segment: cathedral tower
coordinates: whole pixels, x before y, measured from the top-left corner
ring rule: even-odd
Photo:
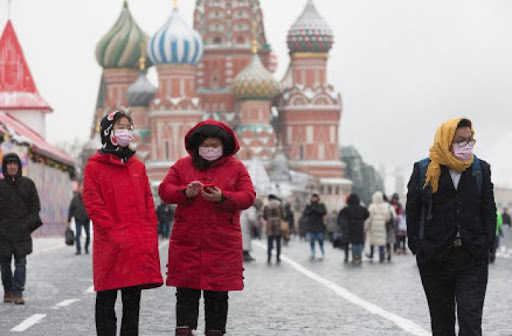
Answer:
[[[202,36],[205,46],[204,58],[198,65],[197,81],[198,93],[201,99],[202,109],[211,114],[215,114],[225,121],[231,122],[235,111],[236,98],[232,90],[233,81],[241,70],[245,68],[251,61],[251,56],[253,29],[253,22],[256,22],[256,31],[259,55],[264,65],[271,68],[275,67],[275,61],[270,56],[270,46],[266,40],[263,22],[263,15],[260,7],[259,0],[197,0],[194,16],[194,27]]]
[[[291,59],[288,71],[281,83],[283,91],[279,103],[279,110],[282,142],[292,168],[312,175],[318,178],[320,185],[320,193],[325,194],[323,198],[332,200],[341,199],[341,194],[349,190],[348,181],[344,179],[344,165],[340,157],[338,134],[342,107],[341,97],[327,81],[327,63],[333,43],[333,33],[328,25],[318,12],[313,0],[308,0],[306,7],[300,16],[290,29],[287,37],[287,41]]]
[[[112,110],[123,108],[129,106],[126,97],[128,87],[135,82],[139,75],[139,59],[145,56],[144,44],[145,46],[149,38],[142,30],[134,20],[128,7],[127,0],[125,0],[123,6],[120,16],[112,28],[98,43],[96,49],[96,59],[103,69],[97,103],[95,116],[93,122],[91,133],[91,138],[98,130],[98,126],[101,119],[105,114]],[[145,68],[152,64],[145,57],[146,61]]]
[[[157,69],[159,85],[155,96],[150,105],[149,121],[152,147],[151,160],[148,164],[148,173],[151,179],[159,180],[163,179],[170,165],[175,161],[187,154],[184,144],[184,137],[190,128],[202,120],[203,113],[200,109],[199,99],[197,95],[196,84],[196,76],[197,64],[203,56],[203,43],[199,33],[187,25],[180,15],[176,0],[174,0],[174,7],[168,20],[152,37],[147,47],[148,54]]]

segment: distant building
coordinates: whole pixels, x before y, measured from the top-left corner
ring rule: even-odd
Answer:
[[[44,225],[36,233],[40,235],[62,233],[67,221],[67,212],[73,189],[70,177],[74,175],[75,160],[65,153],[50,144],[45,140],[46,125],[46,114],[52,112],[52,108],[48,104],[39,94],[15,32],[12,23],[9,19],[0,38],[0,162],[5,154],[12,152],[17,153],[21,157],[23,174],[34,181],[38,190],[41,203],[41,218]],[[0,167],[0,176],[3,176]]]
[[[495,195],[495,199],[497,203],[498,208],[501,210],[505,207],[509,209],[509,213],[512,212],[512,188],[503,187],[495,186],[494,191]]]
[[[311,181],[303,192],[319,191],[324,202],[333,207],[339,208],[345,195],[350,191],[351,182],[343,177],[345,166],[340,157],[338,133],[342,107],[341,96],[327,80],[329,52],[333,44],[333,34],[328,25],[318,12],[312,0],[308,0],[304,11],[290,29],[287,38],[290,55],[289,69],[281,81],[275,80],[272,74],[278,63],[266,39],[262,11],[258,0],[197,0],[194,15],[194,27],[189,27],[180,15],[176,0],[169,18],[153,36],[146,35],[133,19],[126,1],[115,25],[98,43],[96,53],[97,61],[103,68],[95,118],[91,130],[91,137],[95,136],[100,118],[113,109],[126,108],[134,115],[137,136],[135,144],[139,157],[145,161],[153,185],[158,185],[174,161],[186,154],[183,141],[184,136],[191,126],[202,120],[213,119],[224,121],[234,128],[241,143],[241,150],[237,156],[249,166],[255,157],[267,171],[271,185],[267,190],[282,191],[282,197],[288,193],[282,181],[273,181],[272,167],[284,159],[291,175],[306,174]],[[158,86],[154,88],[145,76],[146,68],[154,65],[158,74]],[[278,155],[277,148],[282,148],[282,156]]]

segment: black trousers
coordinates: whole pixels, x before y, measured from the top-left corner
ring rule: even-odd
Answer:
[[[182,327],[186,326],[195,330],[197,329],[199,310],[199,302],[201,295],[201,290],[179,287],[178,286],[176,294],[177,300],[176,307],[177,327]],[[206,330],[222,330],[225,334],[227,320],[228,308],[228,292],[208,291],[204,290],[204,294]]]
[[[115,310],[115,304],[118,294],[118,290],[97,291],[96,302],[95,316],[97,336],[116,336],[117,326],[117,320]],[[123,307],[123,311],[120,336],[138,336],[140,302],[141,294],[141,287],[128,287],[121,289]]]
[[[453,247],[451,252],[447,259],[442,262],[437,262],[421,260],[421,256],[418,257],[418,266],[429,306],[433,336],[455,335],[455,311],[457,308],[457,315],[459,327],[459,335],[467,336],[482,335],[481,325],[483,308],[488,277],[488,264],[485,260],[477,261],[462,247]]]
[[[270,263],[273,247],[273,243],[275,239],[276,245],[276,256],[277,260],[280,260],[281,246],[281,242],[282,236],[280,235],[276,235],[274,236],[267,236],[267,254],[268,260]]]

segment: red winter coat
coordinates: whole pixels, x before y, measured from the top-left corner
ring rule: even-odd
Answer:
[[[101,291],[136,286],[147,288],[162,286],[163,282],[160,270],[157,229],[157,221],[150,187],[144,164],[134,157],[129,158],[125,165],[116,155],[95,153],[89,160],[85,169],[83,200],[87,211],[93,223],[94,232],[93,249],[93,270],[95,291]]]
[[[170,286],[219,291],[243,290],[243,255],[240,219],[240,211],[249,208],[254,203],[255,197],[254,187],[244,164],[232,156],[240,149],[232,129],[221,123],[209,120],[199,124],[188,132],[185,142],[194,129],[206,123],[214,124],[223,128],[233,139],[236,145],[233,155],[222,157],[204,172],[195,169],[190,155],[180,159],[171,167],[166,177],[159,187],[159,195],[164,202],[178,205],[175,214],[175,219],[170,240],[168,269],[166,285]],[[199,195],[189,200],[183,193],[189,183],[196,180],[201,181],[211,181],[222,190],[222,195],[227,199],[218,203],[207,201]]]

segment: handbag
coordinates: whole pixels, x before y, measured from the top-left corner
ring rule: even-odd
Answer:
[[[73,246],[75,242],[75,237],[74,232],[70,229],[72,228],[67,227],[65,231],[65,244],[69,246]]]

